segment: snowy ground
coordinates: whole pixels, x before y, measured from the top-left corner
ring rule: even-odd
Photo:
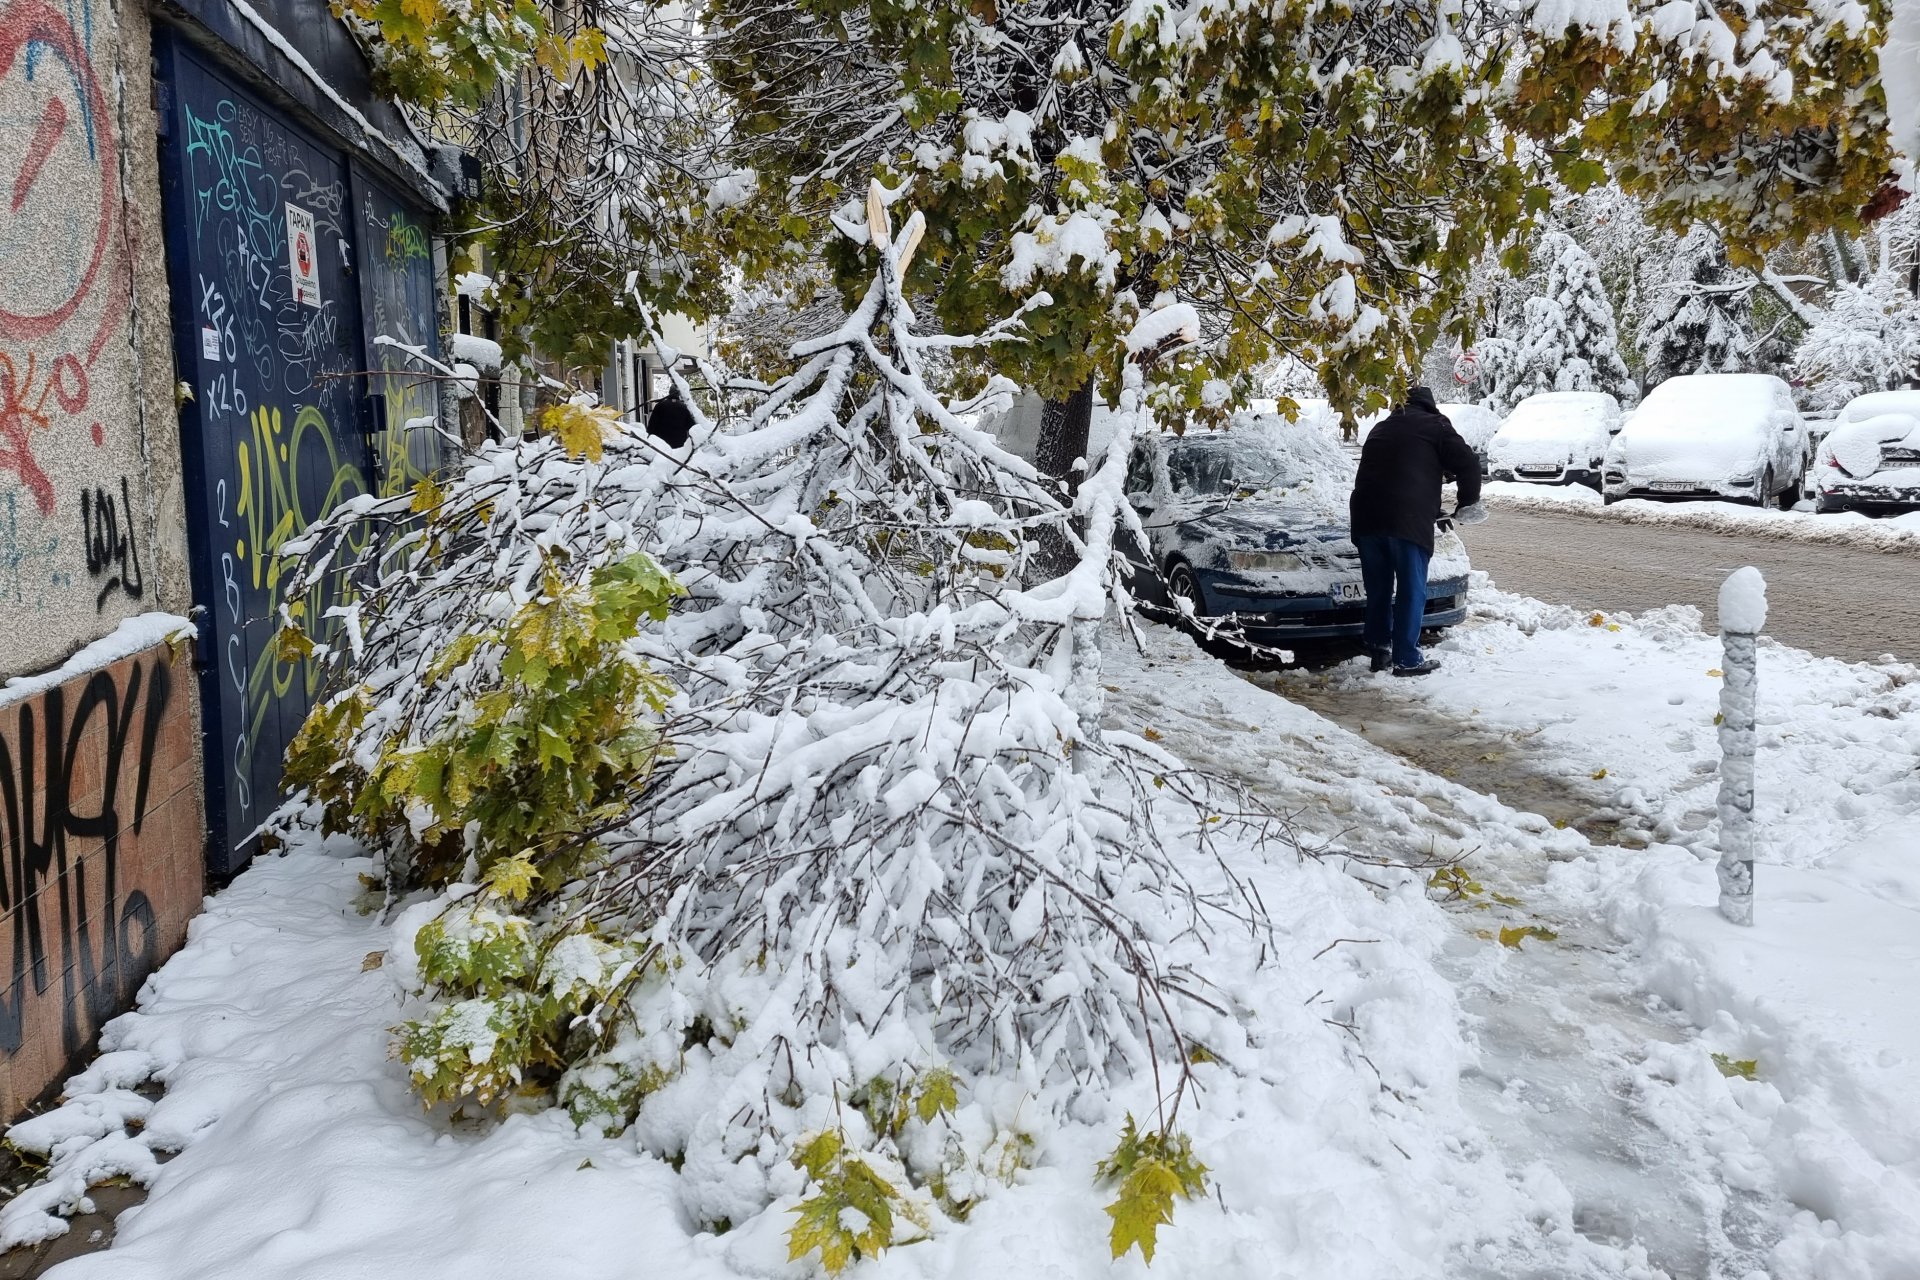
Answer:
[[[1381,681],[1354,670],[1243,679],[1157,628],[1144,655],[1119,650],[1108,668],[1111,727],[1151,734],[1188,761],[1235,773],[1296,814],[1301,840],[1384,862],[1247,857],[1281,932],[1275,965],[1226,962],[1246,1030],[1181,1117],[1219,1190],[1213,1203],[1182,1205],[1153,1265],[1105,1260],[1105,1218],[1089,1175],[1130,1097],[1098,1105],[1043,1142],[1037,1166],[970,1216],[854,1272],[866,1276],[1710,1277],[1845,1280],[1920,1275],[1920,1112],[1903,1088],[1920,1062],[1920,1010],[1905,976],[1920,957],[1920,851],[1908,830],[1920,801],[1920,674],[1763,650],[1759,926],[1738,932],[1709,910],[1715,646],[1677,609],[1639,620],[1601,619],[1483,590],[1475,618],[1440,649],[1448,670],[1428,682]],[[647,1272],[689,1277],[809,1275],[813,1264],[785,1261],[783,1205],[721,1236],[695,1227],[671,1165],[624,1140],[582,1137],[554,1113],[480,1124],[422,1112],[388,1053],[389,1029],[409,1012],[392,924],[362,909],[364,860],[339,843],[263,862],[218,898],[57,1110],[21,1135],[56,1148],[55,1182],[0,1211],[0,1232],[28,1239],[88,1177],[124,1171],[152,1184],[150,1200],[121,1217],[114,1249],[58,1268],[59,1280],[106,1277],[610,1276]],[[1367,740],[1443,736],[1451,724],[1474,754],[1524,759],[1510,807]],[[1364,738],[1259,685],[1375,709]],[[1457,857],[1472,880],[1450,902],[1398,865]],[[1712,1054],[1757,1063],[1754,1080],[1723,1075]],[[1553,825],[1568,797],[1592,803],[1585,821]],[[166,1087],[155,1103],[126,1088],[151,1075]]]
[[[1578,485],[1541,485],[1512,482],[1488,482],[1483,493],[1496,504],[1576,512],[1593,518],[1631,522],[1686,525],[1712,531],[1896,550],[1920,550],[1920,511],[1876,519],[1856,512],[1815,513],[1807,502],[1790,511],[1758,508],[1724,501],[1689,501],[1667,502],[1630,498],[1608,506],[1597,491]]]

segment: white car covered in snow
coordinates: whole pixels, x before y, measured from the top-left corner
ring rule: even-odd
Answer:
[[[1485,406],[1469,402],[1444,402],[1437,405],[1438,410],[1449,419],[1456,431],[1474,451],[1481,461],[1483,476],[1487,468],[1488,446],[1500,423],[1498,416]],[[1309,420],[1308,406],[1314,406],[1313,412],[1332,422],[1337,422],[1337,418],[1324,400],[1302,401],[1301,421]],[[1358,422],[1357,440],[1362,443],[1373,427],[1387,416],[1387,411],[1379,411],[1361,417]]]
[[[1808,429],[1784,380],[1769,374],[1685,374],[1656,386],[1622,424],[1606,454],[1602,491],[1608,503],[1626,497],[1715,498],[1788,506],[1796,499],[1812,457]]]
[[[1847,403],[1818,449],[1812,479],[1817,511],[1852,510],[1887,513],[1920,510],[1920,390],[1899,390],[1864,394]]]
[[[1620,427],[1622,408],[1611,394],[1579,390],[1538,393],[1523,399],[1501,423],[1487,449],[1487,472],[1492,479],[1557,485],[1580,484],[1599,489],[1604,458],[1613,434]]]

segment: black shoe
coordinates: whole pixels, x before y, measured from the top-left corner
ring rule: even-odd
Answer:
[[[1391,649],[1369,649],[1368,653],[1370,661],[1370,672],[1377,673],[1387,671],[1391,666]]]
[[[1405,677],[1422,676],[1437,671],[1441,665],[1437,659],[1427,658],[1417,665],[1411,666],[1394,666],[1392,674],[1396,677]]]

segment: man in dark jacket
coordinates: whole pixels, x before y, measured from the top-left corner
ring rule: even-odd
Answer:
[[[658,438],[670,448],[677,450],[685,445],[694,422],[692,413],[682,397],[678,386],[674,384],[662,399],[657,402],[648,416],[646,428],[649,434]]]
[[[1482,482],[1477,456],[1438,409],[1430,388],[1414,387],[1407,400],[1371,430],[1365,441],[1350,502],[1350,533],[1360,555],[1366,602],[1364,639],[1376,672],[1391,666],[1395,676],[1421,676],[1439,668],[1436,661],[1422,657],[1419,642],[1426,601],[1428,567],[1434,547],[1436,521],[1442,516],[1442,477],[1458,483],[1458,514],[1466,524],[1485,516],[1478,504]]]

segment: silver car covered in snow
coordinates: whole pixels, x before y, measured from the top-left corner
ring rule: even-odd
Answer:
[[[1784,380],[1768,374],[1683,374],[1655,387],[1615,433],[1604,462],[1603,495],[1608,502],[1630,496],[1726,499],[1787,506],[1797,499],[1812,453],[1808,429]]]
[[[1487,471],[1490,479],[1555,485],[1578,484],[1600,489],[1604,456],[1621,421],[1621,407],[1611,394],[1593,391],[1558,391],[1535,394],[1522,400],[1503,421],[1487,447]]]

